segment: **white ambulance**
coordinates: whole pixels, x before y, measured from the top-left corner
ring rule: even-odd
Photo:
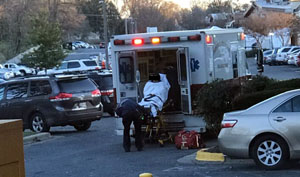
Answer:
[[[193,115],[192,104],[192,100],[201,86],[216,79],[222,79],[226,80],[246,76],[248,71],[245,54],[245,37],[242,29],[224,29],[216,27],[208,29],[181,31],[159,32],[123,35],[119,35],[112,37],[111,42],[112,45],[111,50],[113,78],[113,83],[117,103],[126,98],[130,98],[139,102],[142,97],[143,88],[145,84],[149,79],[149,74],[157,72],[167,71],[168,80],[171,86],[168,100],[172,99],[172,107],[167,110],[165,116],[167,120],[174,121],[183,120],[187,129],[200,131],[205,131],[205,124],[202,119]]]

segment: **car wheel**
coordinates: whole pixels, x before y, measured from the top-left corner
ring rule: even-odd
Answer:
[[[287,143],[282,139],[275,136],[269,135],[267,136],[263,136],[256,140],[253,146],[252,151],[252,157],[257,165],[262,168],[268,170],[280,169],[280,168],[284,167],[285,164],[288,159],[289,155]]]
[[[89,129],[91,125],[91,122],[84,122],[86,123],[78,124],[74,125],[74,128],[79,131],[85,131]]]
[[[22,76],[26,76],[26,72],[22,70],[20,71],[21,75]]]
[[[48,132],[50,129],[50,127],[48,126],[46,121],[44,117],[41,113],[37,113],[33,114],[30,120],[31,120],[30,123],[30,129],[35,132]]]

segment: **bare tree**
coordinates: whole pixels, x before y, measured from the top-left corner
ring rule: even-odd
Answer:
[[[267,21],[269,25],[270,30],[276,34],[280,38],[282,45],[283,46],[287,45],[288,40],[286,40],[286,36],[289,35],[291,35],[291,29],[293,25],[296,20],[296,17],[292,14],[283,13],[279,12],[268,12],[267,17]]]
[[[271,30],[271,25],[269,24],[267,15],[264,13],[255,13],[253,14],[242,21],[242,25],[243,25],[246,35],[247,34],[251,36],[256,40],[257,44],[257,45],[260,49],[262,46],[262,42],[265,36],[267,36]]]
[[[245,29],[245,32],[256,39],[259,48],[260,47],[261,47],[262,40],[263,40],[265,36],[268,36],[270,32],[274,32],[275,34],[279,36],[280,39],[283,46],[287,44],[288,41],[285,40],[287,35],[290,31],[290,30],[293,26],[296,20],[296,17],[291,14],[289,14],[278,12],[262,11],[258,11],[242,21],[242,24]]]

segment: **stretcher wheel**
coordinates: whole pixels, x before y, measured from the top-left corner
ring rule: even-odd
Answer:
[[[162,140],[158,140],[160,147],[164,147],[164,141]]]

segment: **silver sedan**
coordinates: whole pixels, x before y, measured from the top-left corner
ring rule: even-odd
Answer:
[[[221,131],[218,137],[219,146],[221,151],[226,155],[239,158],[253,158],[257,165],[265,169],[269,169],[269,170],[281,168],[283,167],[289,159],[300,159],[300,89],[297,89],[280,94],[257,104],[245,110],[227,113],[224,114]]]

